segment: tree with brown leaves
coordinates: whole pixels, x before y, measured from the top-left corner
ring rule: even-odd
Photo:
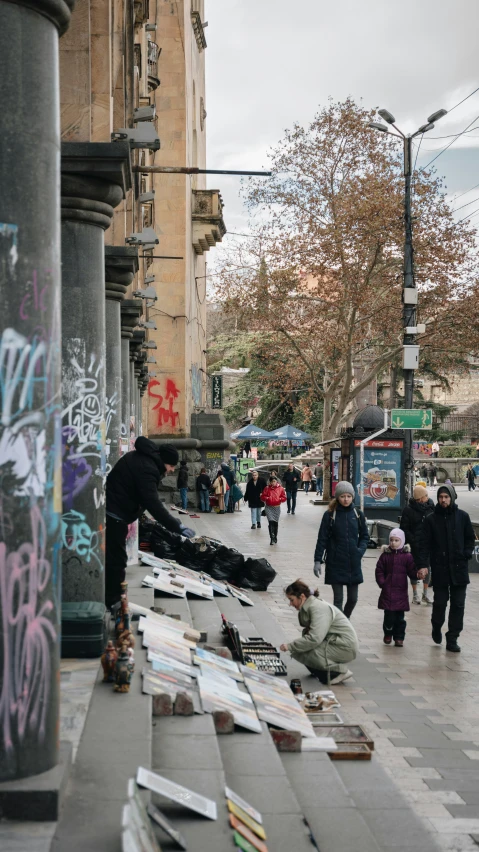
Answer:
[[[286,354],[287,370],[276,369],[275,381],[285,394],[307,383],[312,401],[323,403],[323,440],[335,437],[356,397],[391,363],[396,363],[402,350],[402,273],[404,234],[404,192],[402,170],[402,150],[395,138],[377,135],[367,127],[374,114],[349,100],[331,104],[319,111],[308,128],[295,125],[271,152],[272,179],[249,181],[246,192],[254,237],[227,251],[215,275],[216,297],[252,331],[262,330],[270,341],[272,371],[280,362],[278,351]],[[474,233],[466,223],[455,223],[440,179],[431,172],[414,171],[413,217],[416,282],[419,292],[418,322],[426,323],[426,333],[419,338],[422,358],[441,374],[467,368],[467,358],[479,356],[479,332],[472,320],[478,303],[477,256]]]

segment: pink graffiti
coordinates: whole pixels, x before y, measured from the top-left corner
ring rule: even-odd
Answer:
[[[13,751],[13,737],[12,730],[16,731],[16,736],[21,743],[28,732],[36,733],[41,742],[45,737],[46,719],[50,698],[51,670],[51,646],[57,639],[55,627],[50,619],[54,606],[52,600],[40,601],[51,579],[51,565],[45,557],[46,526],[38,507],[34,506],[30,511],[31,527],[31,542],[21,545],[17,551],[8,553],[6,543],[0,542],[0,626],[3,644],[3,679],[0,695],[0,728],[6,750]]]
[[[46,307],[44,300],[45,295],[48,289],[48,285],[46,285],[40,289],[38,285],[36,269],[34,270],[32,276],[32,282],[28,282],[28,286],[32,283],[33,292],[31,291],[27,292],[23,298],[20,305],[20,318],[27,321],[30,317],[30,308],[36,313],[39,312],[41,313],[45,311]]]

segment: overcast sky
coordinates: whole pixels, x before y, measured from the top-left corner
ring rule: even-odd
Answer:
[[[275,0],[206,0],[207,126],[208,166],[212,168],[260,169],[268,166],[267,151],[295,121],[306,125],[329,97],[339,101],[350,95],[368,107],[385,107],[394,113],[399,126],[406,132],[414,131],[438,108],[450,109],[479,85],[477,34],[479,30],[479,0]],[[479,183],[479,91],[437,124],[430,137],[460,132],[477,116],[478,129],[454,143],[437,161],[438,171],[446,177],[448,195],[460,194]],[[225,220],[229,231],[245,230],[247,218],[239,198],[240,178],[208,177],[208,186],[220,188],[226,205]],[[452,139],[435,140],[425,135],[419,162],[424,165]],[[476,198],[478,202],[458,213],[458,218],[479,208],[479,187],[456,203],[456,207]],[[473,221],[479,226],[479,214]]]

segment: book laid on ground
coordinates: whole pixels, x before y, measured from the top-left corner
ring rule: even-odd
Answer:
[[[139,767],[136,780],[140,787],[144,787],[199,814],[212,820],[217,820],[217,807],[216,802],[143,767]]]

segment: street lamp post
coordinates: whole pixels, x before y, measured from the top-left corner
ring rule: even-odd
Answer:
[[[391,134],[403,140],[404,177],[405,181],[404,214],[405,234],[403,269],[403,366],[404,388],[404,406],[407,410],[414,407],[414,374],[419,362],[419,348],[416,337],[420,329],[417,325],[416,309],[418,298],[414,274],[414,260],[412,230],[411,195],[412,161],[412,139],[434,128],[435,122],[448,113],[443,108],[429,116],[427,123],[423,125],[413,134],[405,135],[396,125],[394,116],[388,110],[380,109],[379,114],[387,124],[376,122],[368,123],[371,128],[381,132],[390,132],[387,125],[391,125],[399,132]],[[406,493],[412,496],[414,462],[411,430],[405,430],[405,439]]]

